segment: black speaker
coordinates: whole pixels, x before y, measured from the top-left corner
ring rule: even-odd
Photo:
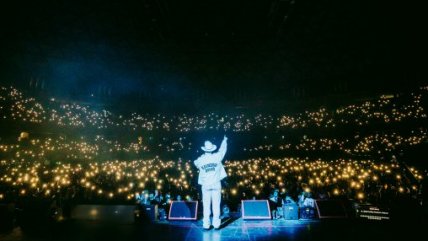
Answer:
[[[13,230],[14,225],[14,206],[12,205],[0,204],[0,232]]]
[[[317,210],[319,219],[320,218],[347,218],[348,216],[346,212],[345,207],[342,201],[340,200],[315,200],[315,206]]]
[[[310,207],[301,207],[300,209],[299,207],[299,211],[300,217],[298,218],[303,219],[315,219],[316,217],[316,213],[314,208]]]
[[[159,214],[157,205],[146,205],[142,204],[144,205],[138,205],[138,209],[137,207],[138,212],[136,212],[136,216],[135,217],[137,221],[155,222],[158,221]]]
[[[198,201],[172,201],[169,212],[168,219],[171,220],[197,220]]]
[[[105,222],[124,223],[134,223],[135,205],[78,205],[72,210],[71,214],[71,218],[77,220],[89,220]]]
[[[299,208],[297,204],[295,203],[288,203],[283,205],[283,213],[284,219],[289,220],[298,220],[299,218]]]
[[[268,200],[242,200],[241,210],[243,219],[271,219],[271,213],[269,205]]]

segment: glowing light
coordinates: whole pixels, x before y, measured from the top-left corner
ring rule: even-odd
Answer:
[[[98,210],[96,209],[91,209],[90,214],[92,216],[97,216],[98,214]]]

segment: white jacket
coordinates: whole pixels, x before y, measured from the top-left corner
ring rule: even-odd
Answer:
[[[227,140],[224,138],[219,149],[217,153],[209,153],[207,152],[203,154],[197,159],[194,162],[195,165],[199,170],[198,184],[205,186],[211,185],[219,182],[227,176],[226,172],[222,163],[222,161],[226,153],[227,149]]]

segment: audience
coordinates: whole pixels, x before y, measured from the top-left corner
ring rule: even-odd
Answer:
[[[377,204],[387,204],[390,200],[403,195],[417,198],[421,196],[421,183],[427,172],[408,165],[396,155],[399,151],[423,144],[428,140],[424,104],[427,98],[428,88],[423,87],[413,93],[383,96],[371,100],[334,109],[322,108],[290,115],[284,114],[228,114],[210,113],[199,115],[172,115],[134,113],[124,115],[86,105],[53,99],[44,102],[28,96],[13,87],[0,87],[0,109],[3,133],[0,137],[0,202],[31,198],[55,200],[61,199],[67,205],[89,202],[118,203],[136,203],[140,205],[157,205],[165,211],[165,216],[173,196],[178,200],[200,200],[195,179],[197,173],[192,164],[200,143],[199,136],[230,132],[233,152],[226,157],[225,166],[228,173],[228,185],[223,188],[231,203],[227,207],[234,207],[242,199],[269,199],[273,217],[280,217],[282,203],[295,201],[302,207],[312,207],[314,198],[324,199],[341,197]],[[9,132],[10,128],[24,131],[19,137]],[[283,202],[280,193],[288,193]]]

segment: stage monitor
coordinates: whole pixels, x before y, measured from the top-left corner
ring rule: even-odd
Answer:
[[[271,214],[269,205],[268,200],[242,200],[242,209],[241,207],[242,214],[242,218],[247,220],[252,219],[271,219]]]
[[[169,212],[168,219],[171,220],[197,220],[198,201],[172,201]]]

